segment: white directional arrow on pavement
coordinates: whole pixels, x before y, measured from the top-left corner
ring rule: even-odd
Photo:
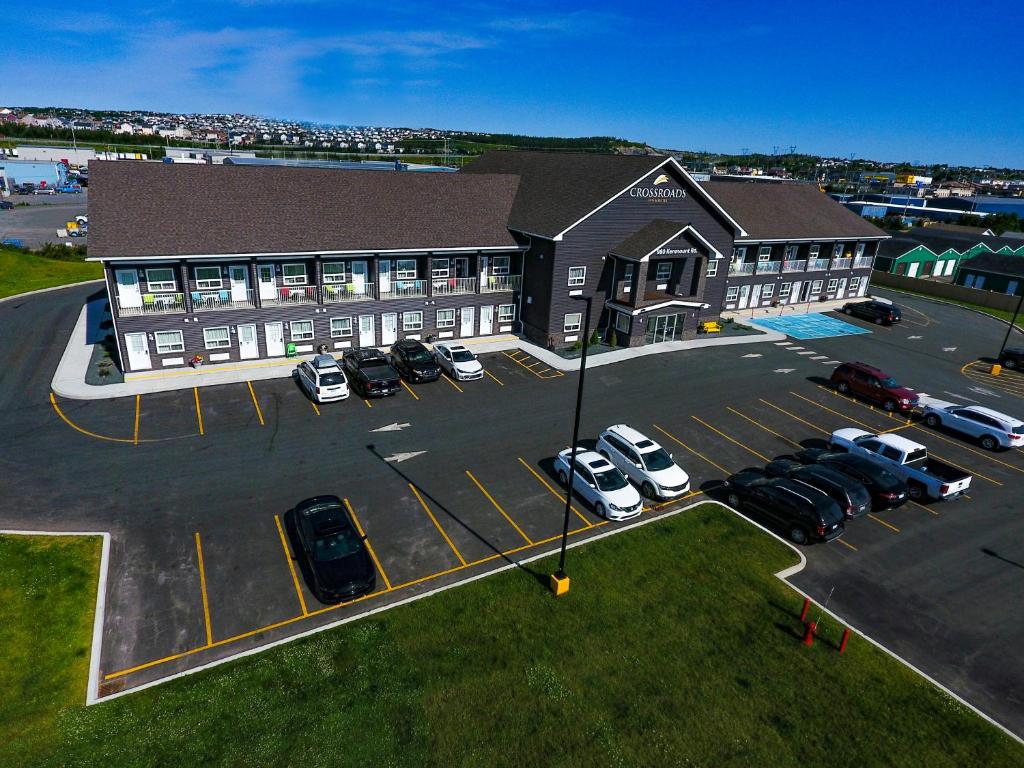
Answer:
[[[774,372],[777,373],[789,373],[794,371],[796,369],[785,368],[781,368],[779,369],[775,369]]]
[[[974,386],[969,387],[970,390],[979,394],[998,398],[999,397],[996,393],[982,387]]]
[[[397,453],[391,456],[385,458],[385,461],[393,463],[399,463],[426,453],[426,451],[415,451],[411,452],[407,452]]]
[[[372,432],[378,432],[399,431],[403,429],[412,426],[408,423],[400,423],[396,422],[376,429],[370,430]]]
[[[949,352],[956,351],[958,347],[952,346],[954,347],[943,347],[943,351],[945,352]]]
[[[907,336],[908,340],[914,340],[923,338],[922,336],[918,335],[909,335],[911,336]]]
[[[762,356],[762,354],[758,353],[753,353],[749,354],[743,355],[743,358],[758,358]]]

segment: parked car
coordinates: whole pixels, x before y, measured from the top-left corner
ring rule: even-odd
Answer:
[[[970,486],[971,475],[931,457],[925,446],[893,433],[876,435],[857,428],[845,428],[833,431],[830,441],[830,448],[851,452],[881,463],[906,482],[910,497],[916,499],[930,498],[939,499],[953,498],[966,492]]]
[[[995,450],[999,448],[1015,448],[1024,445],[1024,421],[1015,418],[986,407],[978,405],[969,405],[963,406],[940,400],[928,398],[924,405],[924,422],[932,428],[944,427],[976,439],[985,450]]]
[[[852,394],[879,405],[889,412],[905,412],[913,410],[918,404],[919,399],[916,392],[900,385],[895,378],[874,367],[858,362],[841,364],[832,373],[831,382],[837,391],[843,394]]]
[[[0,200],[0,210],[10,210],[14,208],[14,204],[10,201],[6,200]]]
[[[316,356],[312,361],[299,363],[295,370],[295,375],[297,380],[312,400],[321,403],[342,400],[350,396],[347,380],[336,359],[332,355],[325,354]]]
[[[441,369],[425,345],[418,341],[409,339],[404,339],[391,346],[391,364],[404,378],[413,383],[436,381],[441,376]]]
[[[901,321],[902,317],[900,309],[890,303],[873,300],[857,302],[847,302],[842,309],[843,313],[847,315],[861,318],[879,324],[891,325]]]
[[[373,591],[376,584],[376,572],[365,543],[338,496],[324,495],[304,500],[295,506],[294,517],[297,534],[312,580],[312,591],[321,602],[330,603],[353,599]]]
[[[30,195],[34,193],[35,188],[35,184],[31,183],[25,183],[16,187],[16,190],[19,195]]]
[[[385,355],[379,349],[366,347],[347,351],[343,357],[343,364],[351,386],[364,397],[379,397],[393,395],[398,392],[401,387],[399,373],[389,364]]]
[[[638,486],[644,496],[654,499],[670,499],[688,493],[690,486],[689,476],[674,461],[672,456],[658,444],[638,431],[624,424],[609,426],[599,435],[596,449],[630,480]]]
[[[0,241],[0,245],[2,245],[20,249],[24,247],[24,243],[20,239],[14,238],[5,238]]]
[[[595,452],[577,448],[575,457],[576,467],[573,483],[573,490],[590,503],[597,515],[615,521],[627,520],[639,516],[643,507],[642,499],[637,491],[627,480],[624,475],[604,457]],[[555,468],[560,484],[567,486],[572,448],[566,448],[559,453],[555,461]]]
[[[82,193],[82,187],[77,184],[69,183],[61,186],[57,188],[56,192],[63,194],[78,194]]]
[[[471,351],[461,344],[444,342],[432,345],[435,359],[442,369],[454,379],[459,380],[474,380],[483,378],[484,370],[482,365]]]
[[[785,532],[791,541],[798,544],[805,544],[811,541],[830,541],[842,535],[845,529],[843,512],[831,498],[805,484],[783,477],[770,478],[760,471],[747,469],[730,476],[725,482],[727,504],[736,509],[755,514]]]
[[[766,465],[765,472],[769,477],[787,477],[792,480],[805,484],[825,494],[835,501],[848,519],[863,515],[872,510],[872,498],[864,484],[845,474],[822,465],[806,465],[795,459],[779,458]]]
[[[1011,370],[1024,368],[1024,349],[1018,348],[1006,348],[1001,353],[998,360],[999,364],[1003,367]]]
[[[32,190],[32,195],[56,195],[57,191],[55,187],[49,186],[44,187],[40,186],[36,187]]]
[[[67,230],[68,236],[72,238],[80,238],[88,236],[88,226],[79,226],[79,227]]]
[[[798,460],[806,464],[818,464],[846,475],[863,484],[872,498],[872,505],[875,510],[882,510],[897,507],[905,503],[909,496],[906,483],[889,470],[866,458],[844,452],[836,452],[815,448],[803,450],[795,455]]]

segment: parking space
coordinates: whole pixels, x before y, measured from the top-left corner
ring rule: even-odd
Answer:
[[[537,358],[530,355],[520,350],[508,351],[500,353],[520,369],[542,380],[560,378],[565,375],[563,372],[550,366]]]
[[[993,361],[987,360],[976,360],[967,363],[961,369],[961,374],[975,384],[987,389],[1002,392],[1018,397],[1024,397],[1024,374],[1014,370],[1002,369],[998,375],[993,374]]]
[[[816,313],[796,314],[774,317],[751,319],[751,323],[760,328],[781,332],[794,339],[804,340],[864,334],[872,331],[825,314]]]

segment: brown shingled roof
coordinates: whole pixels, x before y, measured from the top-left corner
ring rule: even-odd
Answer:
[[[749,235],[737,240],[746,241],[796,239],[882,238],[888,235],[811,185],[788,183],[775,184],[742,182],[711,181],[700,183],[744,229]]]
[[[236,166],[164,164],[124,161],[90,162],[90,256],[98,257],[381,250],[516,246],[507,226],[518,184],[516,176]]]
[[[655,219],[636,232],[610,251],[614,255],[622,256],[629,259],[640,260],[680,232],[686,225],[678,222],[661,219]]]

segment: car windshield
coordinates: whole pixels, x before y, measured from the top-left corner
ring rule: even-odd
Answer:
[[[594,475],[598,488],[603,491],[614,491],[626,487],[627,483],[621,473],[614,469],[610,469],[602,472],[596,472]]]
[[[406,350],[406,356],[407,360],[414,363],[427,363],[431,362],[431,357],[425,348],[414,348],[416,349]]]
[[[323,386],[335,386],[344,383],[344,379],[340,372],[331,372],[329,373],[325,373],[320,375],[320,384]]]
[[[889,388],[895,388],[899,386],[898,382],[895,378],[890,376],[891,377],[886,377],[880,378],[880,383],[882,387]]]
[[[646,467],[650,471],[658,471],[670,468],[674,463],[669,454],[662,448],[657,449],[641,455],[642,460]]]
[[[470,362],[475,359],[472,353],[467,350],[453,350],[452,353],[453,360],[456,362]]]
[[[359,547],[359,540],[352,529],[344,527],[331,530],[316,540],[314,548],[314,559],[321,562],[337,560],[347,557],[358,551]]]

